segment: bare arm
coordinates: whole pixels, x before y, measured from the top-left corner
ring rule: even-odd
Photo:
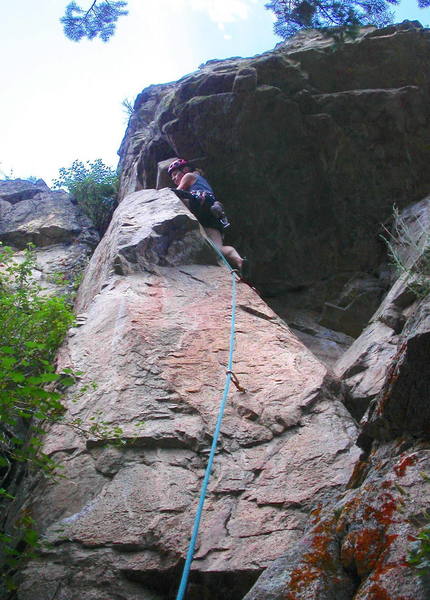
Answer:
[[[183,190],[188,190],[195,181],[197,177],[196,176],[195,174],[191,173],[186,173],[182,178],[179,185],[176,189]]]

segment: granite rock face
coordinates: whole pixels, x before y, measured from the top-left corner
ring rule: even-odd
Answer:
[[[422,472],[428,472],[430,465],[430,452],[428,443],[411,447],[397,441],[374,450],[370,459],[360,465],[364,469],[359,479],[353,482],[357,488],[345,491],[343,499],[328,509],[318,510],[313,513],[310,526],[303,539],[269,567],[244,600],[309,600],[373,600],[381,598],[393,600],[413,599],[426,600],[429,596],[430,589],[428,580],[419,577],[407,563],[406,559],[412,540],[427,522],[426,514],[429,509],[429,483],[422,477]]]
[[[37,262],[34,276],[46,291],[61,291],[73,284],[73,279],[84,268],[90,255],[99,241],[99,237],[91,222],[72,201],[69,195],[62,191],[52,191],[42,179],[34,183],[26,180],[8,180],[0,182],[0,242],[15,249],[18,261],[22,250],[32,243],[34,247]],[[58,281],[62,278],[63,282]]]
[[[0,182],[0,244],[12,248],[14,261],[18,263],[24,260],[27,246],[31,244],[33,256],[35,260],[32,275],[38,284],[42,295],[65,295],[71,300],[76,290],[76,280],[82,273],[98,241],[98,235],[92,224],[82,213],[66,193],[51,191],[44,181],[8,180]],[[28,473],[28,465],[20,460],[14,461],[13,454],[6,453],[7,461],[1,465],[2,486],[7,487],[8,493],[16,498],[14,502],[6,502],[2,494],[0,505],[0,516],[2,532],[16,536],[15,524],[20,522],[25,514],[26,487],[20,484]],[[20,443],[25,444],[28,440],[28,420],[18,419],[13,423],[0,423],[1,453],[3,459],[7,439],[12,438],[18,449]],[[5,593],[3,571],[2,572],[0,595]],[[4,539],[2,538],[0,551],[2,566],[3,562]],[[0,262],[0,270],[6,265]],[[2,360],[6,356],[2,352]]]
[[[357,338],[380,303],[387,287],[383,262],[386,251],[379,237],[381,226],[391,216],[393,202],[400,208],[427,195],[430,184],[430,152],[429,87],[430,31],[415,23],[407,23],[379,30],[364,28],[356,39],[334,50],[332,41],[315,32],[305,32],[270,52],[251,58],[211,61],[175,83],[148,87],[138,97],[120,152],[123,172],[123,195],[137,190],[156,187],[158,162],[181,155],[203,168],[219,197],[225,204],[232,223],[227,237],[251,260],[253,282],[268,300],[279,299],[292,310],[324,311],[322,325]]]
[[[24,570],[19,600],[41,600],[56,592],[57,599],[106,598],[107,590],[114,598],[170,598],[178,583],[179,569],[186,551],[224,381],[228,350],[230,307],[230,277],[202,236],[198,223],[171,191],[146,190],[130,194],[119,206],[110,227],[91,260],[78,299],[78,327],[74,328],[59,355],[59,365],[83,372],[81,386],[95,381],[97,389],[71,390],[67,398],[68,416],[89,424],[101,419],[112,428],[120,427],[124,445],[117,447],[58,423],[47,433],[44,449],[63,466],[64,479],[39,485],[32,496],[31,509],[45,537],[54,545]],[[300,537],[315,503],[335,498],[347,480],[360,451],[354,444],[357,433],[355,423],[339,399],[339,388],[330,374],[247,284],[239,283],[234,370],[245,392],[233,389],[223,422],[220,443],[201,526],[201,532],[190,579],[196,597],[242,598],[263,569]]]
[[[29,199],[42,192],[49,192],[50,190],[46,183],[40,179],[35,182],[33,182],[26,180],[17,179],[15,180],[8,180],[0,181],[0,199],[8,202],[12,204]]]
[[[41,190],[37,187],[33,190],[28,186],[25,190],[21,190],[21,185],[19,182],[17,195],[11,193],[0,196],[0,237],[3,242],[18,248],[26,247],[28,243],[43,247],[65,242],[69,243],[83,236],[84,230],[91,228],[91,223],[76,207],[72,202],[68,194],[62,191]],[[94,243],[94,236],[90,234],[89,238],[85,241]],[[29,196],[30,191],[35,191],[33,195]]]

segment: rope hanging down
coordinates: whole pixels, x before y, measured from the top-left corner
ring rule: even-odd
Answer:
[[[230,265],[212,242],[208,240],[210,244],[221,258],[230,271],[232,278],[232,299],[229,356],[224,390],[220,404],[210,452],[202,486],[197,510],[194,522],[191,538],[176,600],[183,600],[187,585],[191,565],[197,540],[198,532],[209,481],[223,417],[232,377],[233,373],[232,369],[235,332],[236,300],[236,271],[231,269]]]

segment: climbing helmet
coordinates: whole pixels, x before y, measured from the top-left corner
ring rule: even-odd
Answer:
[[[172,173],[172,172],[176,170],[181,170],[189,164],[187,160],[179,158],[175,160],[170,164],[168,168],[168,173],[170,177]]]

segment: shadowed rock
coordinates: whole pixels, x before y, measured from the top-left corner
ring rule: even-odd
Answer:
[[[20,262],[23,254],[22,250],[32,245],[37,263],[32,275],[39,282],[45,293],[61,293],[73,291],[76,279],[81,273],[99,240],[99,236],[92,223],[64,191],[51,191],[42,179],[34,183],[24,180],[9,180],[0,182],[0,242],[15,249],[15,259]]]

